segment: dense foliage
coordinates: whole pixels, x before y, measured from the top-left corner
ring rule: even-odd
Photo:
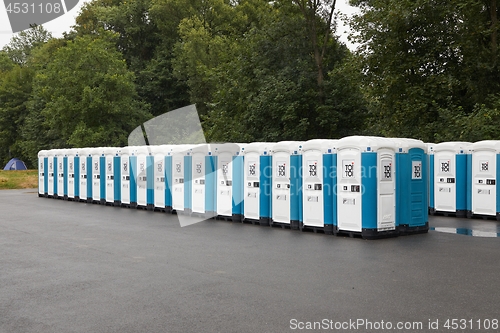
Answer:
[[[360,13],[351,20],[352,37],[360,49],[351,52],[335,35],[337,15],[336,0],[92,0],[82,8],[71,31],[56,40],[39,25],[20,33],[0,52],[0,165],[12,157],[20,157],[33,166],[39,149],[87,146],[127,145],[127,134],[147,120],[177,108],[196,103],[207,139],[211,141],[260,141],[305,140],[313,138],[337,138],[353,134],[366,134],[415,137],[426,141],[500,139],[500,129],[496,125],[500,117],[500,80],[498,68],[498,25],[496,0],[350,0],[351,4],[360,8]]]

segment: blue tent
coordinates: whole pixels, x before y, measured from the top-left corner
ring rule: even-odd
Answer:
[[[27,170],[27,168],[24,162],[16,158],[13,158],[6,164],[3,170]]]

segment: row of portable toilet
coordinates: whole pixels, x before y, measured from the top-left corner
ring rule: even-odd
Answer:
[[[470,217],[474,216],[487,217],[493,217],[500,221],[500,198],[498,188],[498,181],[500,174],[500,141],[488,140],[474,143],[464,142],[448,142],[436,144],[428,144],[430,177],[429,208],[431,214],[450,214],[459,217]]]
[[[337,233],[359,234],[366,238],[425,232],[428,230],[428,167],[425,144],[419,140],[355,136],[336,140],[312,140],[304,142],[289,141],[274,143],[177,145],[105,148],[66,149],[39,152],[40,186],[39,196],[58,197],[70,200],[144,208],[210,217],[217,216],[222,218],[268,225],[288,226],[293,229],[323,231],[328,234]]]

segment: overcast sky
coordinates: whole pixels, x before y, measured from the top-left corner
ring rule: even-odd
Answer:
[[[63,32],[69,31],[71,26],[75,24],[75,18],[78,14],[83,3],[91,0],[80,0],[77,6],[67,13],[61,16],[56,19],[44,24],[44,28],[52,33],[53,37],[61,37]],[[0,49],[4,47],[4,45],[8,44],[12,36],[13,36],[5,6],[0,3]],[[356,9],[348,5],[348,0],[337,0],[337,11],[347,14],[352,14]],[[347,40],[347,35],[345,32],[348,28],[344,26],[340,26],[338,29],[337,34],[341,36],[342,41],[352,48],[352,46]]]

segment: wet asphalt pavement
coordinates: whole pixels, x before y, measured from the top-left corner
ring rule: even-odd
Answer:
[[[500,320],[500,238],[472,237],[433,230],[426,234],[371,241],[211,220],[181,228],[175,215],[39,198],[34,190],[0,191],[0,332],[121,332],[287,332],[309,327],[307,322],[322,321],[315,331],[348,332],[388,331],[399,332],[452,332],[443,326],[448,318],[473,320],[471,329],[456,331],[481,332],[477,320]],[[498,230],[497,221],[457,219],[450,217],[430,217],[430,227],[459,227]],[[359,321],[360,326],[354,327],[351,323],[359,319],[379,323],[423,323],[413,329],[371,330]],[[438,323],[438,330],[429,329],[429,321]]]

